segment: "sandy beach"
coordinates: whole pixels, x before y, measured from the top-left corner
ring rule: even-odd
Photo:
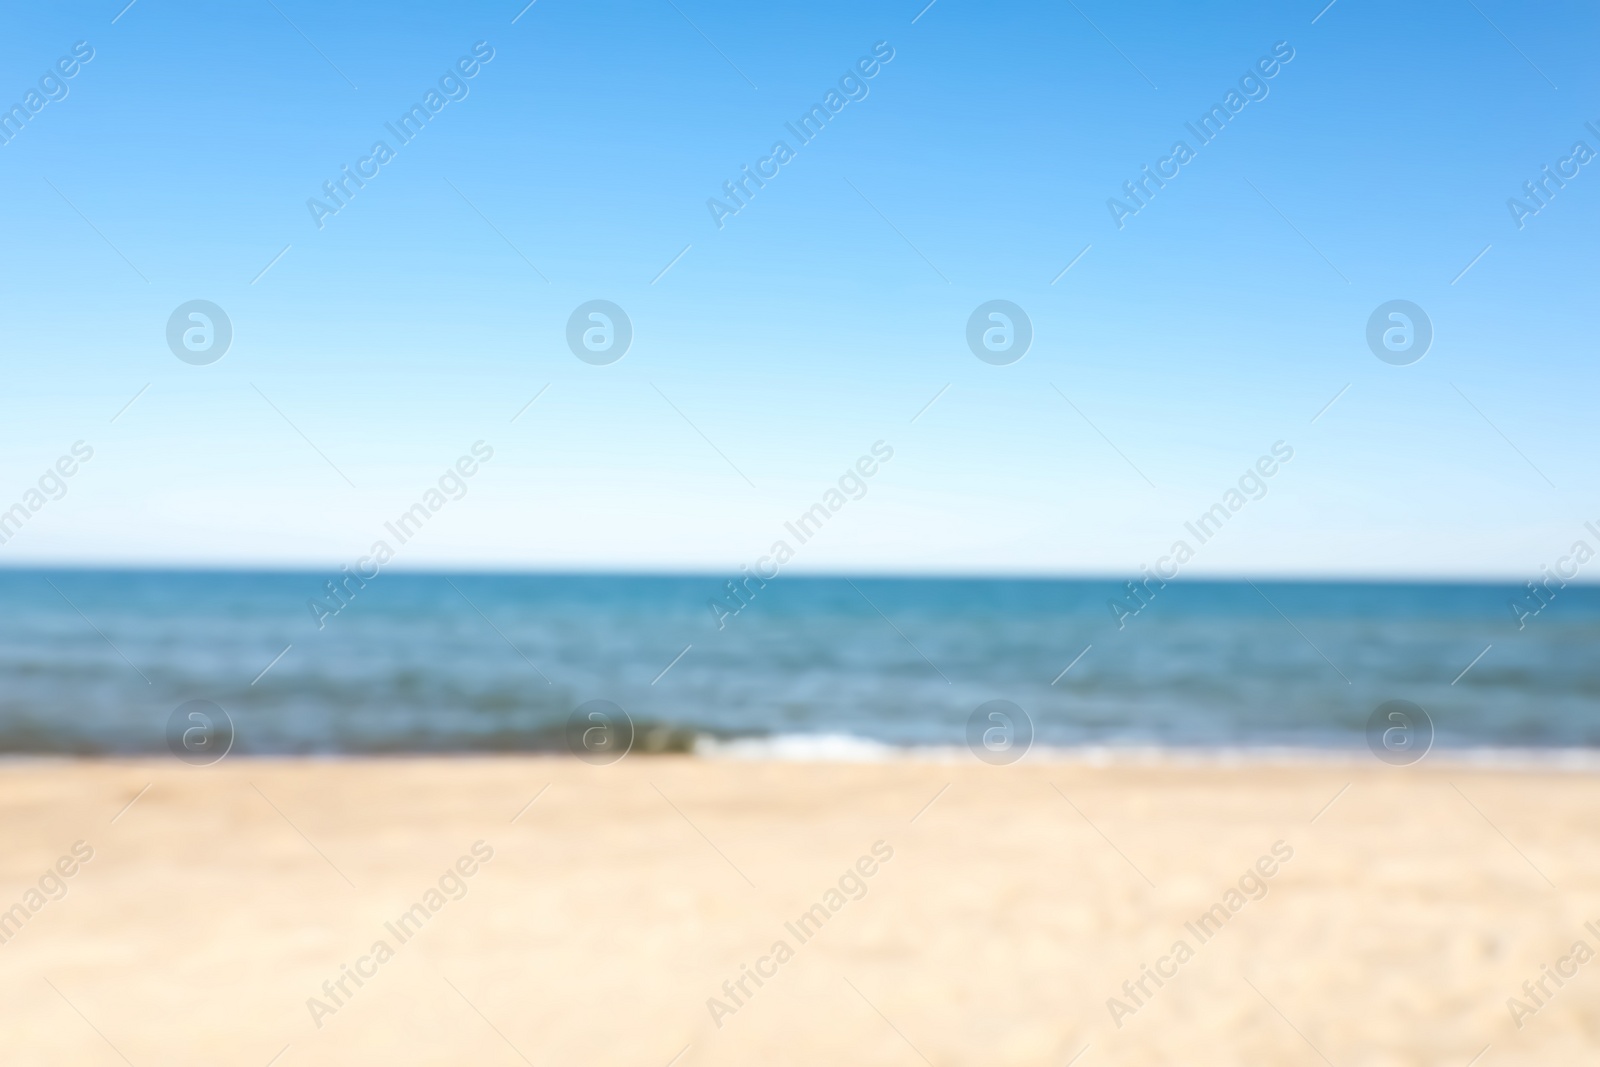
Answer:
[[[1404,770],[1359,763],[1304,766],[1113,766],[1036,762],[996,769],[967,762],[787,763],[632,757],[607,768],[550,758],[228,761],[208,769],[161,761],[13,761],[1,768],[0,1006],[7,1064],[251,1065],[384,1064],[1068,1064],[1468,1065],[1546,1064],[1584,1062],[1600,1039],[1600,969],[1574,943],[1600,949],[1600,846],[1600,780],[1589,774],[1474,769],[1434,759]]]

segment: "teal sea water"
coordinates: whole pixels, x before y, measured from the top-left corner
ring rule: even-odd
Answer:
[[[0,579],[0,752],[93,754],[162,752],[168,716],[185,700],[213,700],[235,721],[234,754],[445,752],[561,749],[566,717],[586,700],[613,700],[635,720],[721,741],[827,738],[908,748],[962,745],[968,715],[987,700],[1012,700],[1033,718],[1037,745],[1343,749],[1364,747],[1367,718],[1384,700],[1411,700],[1433,717],[1439,748],[1582,748],[1600,745],[1600,588],[1569,587],[1521,624],[1510,604],[1528,593],[1511,585],[1189,581],[1171,583],[1121,624],[1107,601],[1130,602],[1120,581],[781,577],[759,590],[739,613],[719,619],[708,602],[727,593],[721,576],[381,574],[320,625],[306,602],[322,593],[326,574],[199,571],[5,570]]]

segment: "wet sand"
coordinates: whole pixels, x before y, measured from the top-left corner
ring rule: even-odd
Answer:
[[[1090,766],[1082,763],[806,764],[633,757],[607,768],[548,758],[247,761],[193,769],[170,760],[0,764],[0,967],[0,1042],[6,1064],[246,1065],[423,1064],[1049,1064],[1119,1064],[1450,1065],[1501,1065],[1591,1062],[1600,1046],[1600,963],[1573,953],[1575,941],[1599,951],[1600,813],[1600,778],[1590,774],[1473,769],[1434,759],[1404,770],[1363,762],[1306,766]],[[1540,965],[1570,972],[1557,985]]]

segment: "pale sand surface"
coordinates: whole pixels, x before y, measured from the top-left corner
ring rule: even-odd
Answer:
[[[1586,965],[1519,1032],[1505,1004],[1523,983],[1600,923],[1600,778],[1576,773],[1483,771],[1430,760],[1419,766],[1095,767],[1070,763],[781,764],[633,757],[606,769],[549,758],[245,761],[194,770],[169,761],[0,763],[0,908],[8,907],[80,838],[95,855],[0,951],[0,1063],[241,1067],[290,1066],[348,1064],[622,1064],[661,1067],[710,1064],[1064,1064],[1088,1044],[1078,1064],[1436,1065],[1492,1067],[1600,1061],[1600,961]],[[396,919],[481,839],[495,854],[429,922],[318,1028],[306,1000],[369,950]],[[1184,930],[1280,839],[1294,857],[1205,945]],[[807,944],[784,929],[880,839],[895,853]],[[1118,1030],[1105,1002],[1182,936],[1195,956]],[[782,937],[796,952],[719,1030],[706,1001]]]

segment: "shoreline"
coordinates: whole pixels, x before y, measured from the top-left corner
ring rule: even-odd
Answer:
[[[991,769],[1002,775],[1008,767],[1264,769],[1311,767],[1402,773],[1433,767],[1515,772],[1560,771],[1579,774],[1600,773],[1600,748],[1435,747],[1416,763],[1388,768],[1365,749],[1300,746],[1036,746],[1014,763]],[[979,766],[972,755],[962,746],[892,746],[851,738],[849,746],[833,746],[834,736],[794,735],[780,738],[743,739],[696,747],[688,752],[640,752],[627,754],[621,761],[685,761],[690,763],[867,766]],[[475,750],[229,754],[222,764],[351,764],[536,761],[557,765],[585,763],[571,754],[552,750]],[[146,764],[157,768],[174,762],[168,754],[156,752],[76,754],[0,751],[0,768],[34,764],[93,765]]]

